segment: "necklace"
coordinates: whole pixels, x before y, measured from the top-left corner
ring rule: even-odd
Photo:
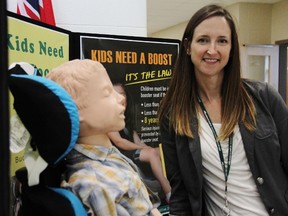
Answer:
[[[224,175],[225,183],[224,206],[223,204],[222,211],[223,215],[228,216],[229,216],[231,211],[229,208],[228,196],[227,191],[228,187],[227,184],[230,168],[231,166],[232,154],[233,138],[233,134],[232,133],[229,137],[228,144],[228,158],[227,165],[225,164],[224,157],[222,149],[218,136],[208,113],[200,97],[197,94],[197,100],[203,112],[205,118],[214,136],[217,148],[218,151],[221,164]]]

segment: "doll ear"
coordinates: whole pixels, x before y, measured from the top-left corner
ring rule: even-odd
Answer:
[[[35,75],[29,75],[25,70],[26,68],[18,64],[16,64],[10,68],[9,85],[10,90],[14,98],[14,108],[22,122],[31,135],[33,143],[37,149],[41,157],[49,164],[55,165],[66,156],[69,151],[73,148],[77,140],[79,131],[79,124],[78,109],[70,95],[59,85],[55,82],[46,78],[33,74]]]

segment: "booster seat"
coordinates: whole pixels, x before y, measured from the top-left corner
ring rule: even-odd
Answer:
[[[32,155],[39,154],[36,158],[30,158],[30,165],[16,171],[15,175],[21,186],[20,197],[22,203],[18,212],[13,215],[22,216],[87,216],[86,211],[80,200],[71,192],[64,188],[60,188],[61,176],[65,168],[64,163],[65,157],[75,145],[79,131],[79,121],[77,108],[69,94],[58,84],[37,74],[37,69],[35,68],[32,76],[30,71],[25,71],[25,67],[17,64],[9,70],[10,74],[9,79],[9,87],[14,99],[14,109],[31,136],[31,141]]]

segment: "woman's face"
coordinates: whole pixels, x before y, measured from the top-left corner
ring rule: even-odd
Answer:
[[[216,17],[211,17],[203,21],[195,28],[193,37],[190,46],[187,51],[187,55],[191,55],[191,60],[194,65],[195,73],[196,77],[218,76],[219,74],[223,75],[223,70],[228,62],[230,54],[231,46],[231,30],[225,18],[220,16],[214,16]]]

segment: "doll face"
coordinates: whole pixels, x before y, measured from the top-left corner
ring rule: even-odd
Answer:
[[[114,87],[114,89],[120,94],[124,96],[124,103],[123,101],[125,108],[127,105],[127,97],[124,89],[122,85],[120,84],[116,84],[112,86]]]
[[[80,121],[80,136],[90,136],[94,135],[107,133],[113,131],[118,131],[124,128],[125,124],[124,120],[125,120],[124,112],[125,110],[124,101],[124,97],[115,90],[106,71],[102,70],[92,74],[86,87],[89,96],[85,99],[86,107],[79,111]]]

